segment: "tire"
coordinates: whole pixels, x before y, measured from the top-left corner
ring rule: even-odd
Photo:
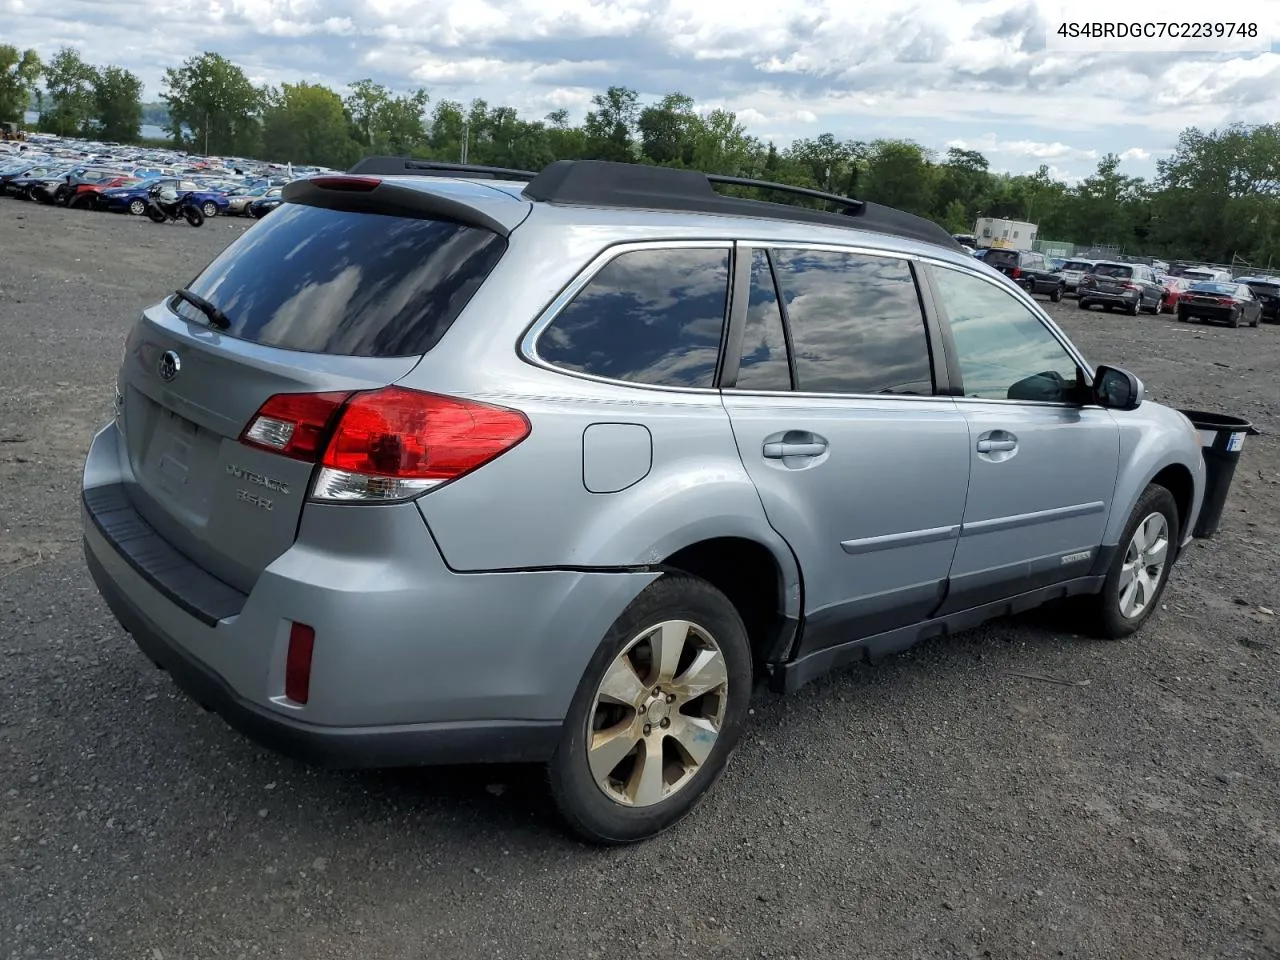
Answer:
[[[720,591],[701,579],[673,571],[646,587],[609,629],[583,675],[569,709],[556,750],[547,768],[551,795],[566,824],[583,839],[602,846],[632,843],[656,836],[685,817],[718,780],[730,758],[745,725],[752,688],[752,656],[746,629],[736,609]],[[685,652],[672,672],[676,681],[688,676],[690,657],[707,658],[705,677],[717,684],[708,692],[668,706],[671,691],[656,699],[648,694],[663,684],[650,662],[655,647],[648,638],[662,636],[662,624],[679,624],[674,635]],[[685,749],[672,721],[709,710],[716,720],[680,726],[699,750],[706,746],[705,732],[718,723],[718,735],[699,765]],[[598,753],[594,772],[589,753],[590,738],[602,729],[622,731],[601,743],[617,745],[610,753]],[[601,700],[600,685],[612,674],[619,697]],[[650,767],[639,759],[655,749],[663,765]],[[646,722],[661,711],[664,734]],[[657,780],[648,780],[644,770],[655,769]],[[636,803],[646,793],[661,799]]]
[[[1088,310],[1092,307],[1089,301],[1083,298],[1078,300],[1078,309],[1083,310]]]
[[[128,213],[135,216],[141,216],[147,212],[147,205],[142,199],[135,199],[128,204]]]
[[[1138,316],[1143,310],[1143,298],[1140,294],[1131,308],[1126,311],[1131,316]]]
[[[1164,487],[1152,484],[1147,486],[1130,515],[1101,592],[1089,599],[1094,627],[1098,635],[1106,639],[1122,639],[1138,631],[1158,607],[1170,574],[1181,534],[1177,506],[1171,493]],[[1139,582],[1135,589],[1143,594],[1141,607],[1127,615],[1123,607],[1126,598],[1137,599],[1127,593],[1125,581],[1127,577],[1126,569],[1132,563],[1138,529],[1157,515],[1162,519],[1164,528],[1163,562],[1153,581],[1148,570],[1146,581]],[[1145,558],[1152,557],[1154,543],[1146,547]],[[1148,533],[1159,527],[1158,523],[1153,522],[1147,529]]]
[[[200,208],[190,204],[183,209],[183,215],[187,222],[193,227],[202,227],[205,221],[205,216]]]
[[[211,201],[202,204],[201,211],[205,218],[212,218],[216,216],[218,212],[217,205]]]
[[[1240,325],[1241,316],[1240,311],[1233,310],[1230,315],[1228,321],[1228,325],[1232,328],[1238,328]]]
[[[159,224],[163,224],[167,222],[168,218],[164,213],[154,208],[148,207],[145,214],[155,223]]]
[[[1050,301],[1056,303],[1061,302],[1065,294],[1065,289],[1062,285],[1059,285],[1050,293],[1049,297]]]
[[[1260,324],[1261,318],[1260,312],[1249,325],[1254,328],[1258,328]]]

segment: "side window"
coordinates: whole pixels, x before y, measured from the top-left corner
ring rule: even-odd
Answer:
[[[919,296],[909,264],[902,259],[796,249],[773,250],[779,289],[783,298],[796,364],[796,390],[809,392],[922,395],[933,394],[931,358]]]
[[[545,361],[566,369],[612,379],[652,385],[692,388],[712,388],[726,314],[729,272],[729,249],[680,249],[627,251],[610,262],[573,298],[538,339],[538,353]]]
[[[753,250],[748,310],[744,328],[741,360],[735,385],[737,389],[752,390],[787,391],[791,389],[791,380],[783,325],[772,274],[767,256],[763,250]]]
[[[989,399],[1055,402],[1068,402],[1079,383],[1079,370],[1073,358],[1033,313],[1002,289],[975,276],[951,269],[938,268],[934,271],[942,302],[950,321],[966,397]]]

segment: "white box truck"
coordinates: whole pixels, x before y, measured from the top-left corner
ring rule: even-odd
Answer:
[[[1024,251],[1031,251],[1037,236],[1038,226],[1032,223],[996,218],[978,218],[974,231],[978,249],[991,248]]]

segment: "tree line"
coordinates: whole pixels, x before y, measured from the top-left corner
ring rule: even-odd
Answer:
[[[1071,185],[1052,177],[1047,166],[1019,175],[994,172],[982,152],[955,148],[939,153],[906,139],[842,139],[830,132],[781,146],[750,135],[731,110],[699,110],[692,97],[676,92],[644,104],[636,91],[616,85],[596,95],[583,121],[574,125],[565,109],[531,120],[507,106],[432,98],[424,88],[399,93],[367,78],[349,84],[345,96],[324,85],[303,82],[256,87],[240,67],[216,52],[203,52],[166,71],[160,95],[171,145],[194,152],[344,168],[365,154],[382,153],[536,170],[559,158],[593,158],[680,167],[806,186],[880,202],[930,218],[955,233],[969,232],[980,215],[1035,221],[1041,238],[1083,245],[1118,245],[1126,251],[1217,262],[1239,259],[1258,266],[1280,265],[1280,124],[1185,130],[1150,180],[1123,174],[1116,154],[1104,155],[1091,175]],[[43,65],[35,51],[0,45],[0,120],[20,115],[31,96],[37,99],[42,131],[138,143],[144,115],[143,85],[134,74],[117,66],[94,66],[66,46]]]

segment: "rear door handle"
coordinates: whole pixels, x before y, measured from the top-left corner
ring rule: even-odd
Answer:
[[[827,442],[811,442],[805,443],[783,442],[766,442],[763,448],[763,457],[770,459],[780,459],[792,457],[814,457],[819,456],[827,450]]]

